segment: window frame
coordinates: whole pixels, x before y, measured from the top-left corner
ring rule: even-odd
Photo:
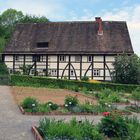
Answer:
[[[92,55],[88,55],[90,56],[87,56],[87,62],[92,62]],[[90,58],[90,59],[89,60],[89,58]]]
[[[75,75],[74,70],[70,70],[70,76],[74,76]],[[73,73],[74,74],[71,73],[72,71]]]
[[[60,55],[59,58],[59,62],[66,62],[66,56],[64,55]]]
[[[53,76],[57,76],[57,69],[51,69],[50,71],[50,75]]]
[[[94,69],[93,72],[93,76],[99,77],[100,75],[100,69]]]
[[[81,60],[81,59],[80,55],[76,55],[78,56],[75,56],[75,62],[80,62]]]

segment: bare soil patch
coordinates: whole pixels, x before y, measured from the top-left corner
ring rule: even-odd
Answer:
[[[41,103],[45,103],[49,101],[51,101],[57,104],[62,105],[64,104],[65,97],[69,95],[73,96],[77,96],[77,97],[80,102],[80,103],[84,103],[86,101],[93,102],[91,103],[95,104],[97,103],[96,99],[95,99],[91,96],[89,96],[79,93],[63,89],[56,89],[42,88],[26,87],[21,87],[13,86],[15,87],[11,87],[12,92],[11,92],[14,97],[15,101],[16,99],[17,104],[19,104],[27,97],[33,97],[37,99]]]

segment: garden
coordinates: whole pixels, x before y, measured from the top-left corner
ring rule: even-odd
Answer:
[[[125,114],[129,115],[133,112],[135,112],[139,113],[139,96],[140,88],[136,88],[132,93],[126,93],[115,91],[113,91],[109,89],[105,89],[100,91],[92,90],[92,91],[85,88],[74,87],[70,90],[62,89],[44,88],[22,87],[18,87],[14,86],[16,87],[11,87],[13,92],[12,93],[23,114],[38,115],[48,114],[49,115],[61,115],[63,114],[68,115],[72,114],[79,115],[77,114],[83,115],[87,114],[88,115],[102,115],[103,112],[111,111],[115,111],[125,115]]]
[[[74,117],[70,122],[66,122],[63,120],[59,120],[44,118],[40,120],[39,125],[37,128],[36,126],[32,127],[32,129],[33,132],[36,137],[37,138],[44,140],[139,140],[140,138],[140,123],[136,117],[130,118],[122,116],[119,114],[115,112],[104,112],[104,116],[101,120],[101,122],[96,125],[88,120],[85,119],[85,121],[77,121]]]

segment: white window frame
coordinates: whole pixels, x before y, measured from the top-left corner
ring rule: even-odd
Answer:
[[[96,76],[100,76],[100,70],[98,69],[94,69],[93,71],[93,75]]]
[[[74,76],[74,70],[70,70],[70,76]]]
[[[15,61],[19,61],[20,60],[20,56],[19,55],[15,55]]]
[[[66,60],[66,56],[64,55],[60,55],[59,58],[60,63],[61,62],[65,62]]]
[[[57,76],[57,70],[55,69],[54,69],[50,70],[51,77],[52,76]]]
[[[87,56],[87,62],[92,62],[92,55],[88,55],[90,56]]]
[[[75,62],[80,62],[81,58],[79,55],[77,56],[75,56]]]

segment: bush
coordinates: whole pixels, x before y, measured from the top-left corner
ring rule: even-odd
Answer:
[[[50,101],[51,102],[46,103],[47,107],[48,105],[50,109],[53,110],[57,110],[59,106],[56,104]]]
[[[65,106],[69,108],[69,107],[73,107],[78,105],[79,101],[78,102],[77,96],[73,96],[75,97],[68,95],[70,96],[66,96],[65,101]]]
[[[86,103],[81,105],[82,112],[93,113],[94,111],[93,112],[94,108],[94,105],[87,101],[88,102],[84,102]]]
[[[115,113],[111,113],[111,114],[106,116],[103,118],[102,119],[100,124],[99,125],[99,131],[103,133],[105,133],[103,134],[111,138],[114,137],[121,139],[127,139],[127,138],[129,135],[129,131],[128,126],[126,122],[120,114]]]
[[[89,81],[89,77],[85,76],[80,79],[83,81]]]
[[[128,125],[130,138],[132,140],[140,140],[140,124],[139,120],[135,117],[130,118],[126,117],[125,118],[125,119]]]
[[[60,121],[52,120],[45,118],[41,120],[39,124],[38,130],[43,137],[44,139],[59,140],[91,140],[103,140],[103,137],[93,125],[93,123],[91,123],[87,120],[84,120],[86,121],[80,123],[74,119],[73,119],[69,122],[65,122],[61,120]]]
[[[25,109],[33,109],[38,107],[38,101],[34,98],[30,97],[26,97],[28,98],[25,98],[21,105],[23,105],[21,106]]]

